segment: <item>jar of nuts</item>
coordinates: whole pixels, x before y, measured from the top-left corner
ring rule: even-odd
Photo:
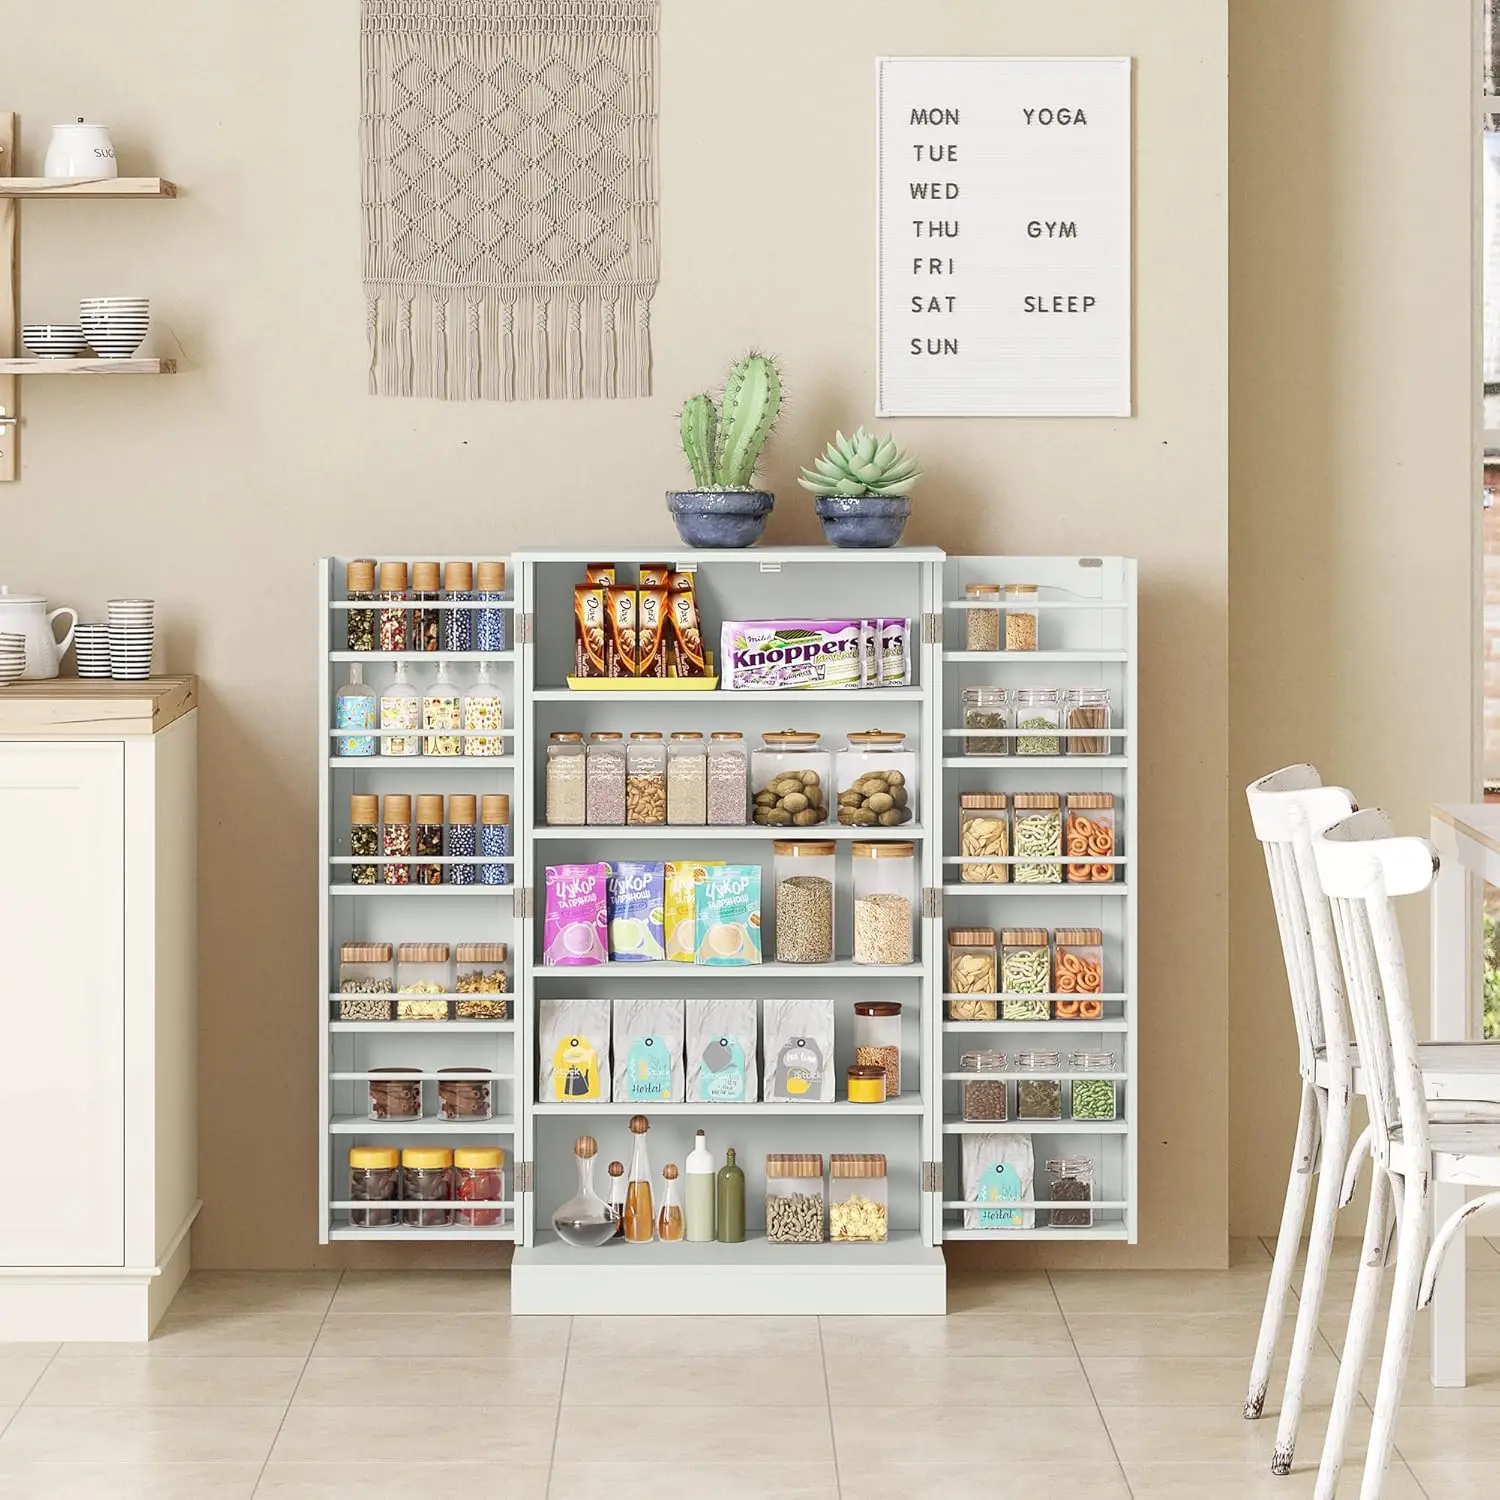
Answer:
[[[769,1154],[766,1159],[766,1233],[768,1242],[784,1244],[822,1243],[826,1239],[824,1173],[822,1154]]]
[[[848,747],[837,756],[838,821],[845,826],[902,826],[916,816],[917,757],[907,746],[904,733],[872,730],[848,734]]]
[[[994,1021],[998,1019],[999,991],[996,936],[994,929],[950,929],[948,933],[948,975],[947,1018],[954,1021]]]
[[[983,1076],[988,1075],[1003,1075],[1006,1064],[1005,1054],[990,1049],[961,1054],[960,1072],[975,1075],[960,1082],[961,1119],[966,1122],[1002,1122],[1008,1119],[1007,1083],[1003,1076]]]
[[[666,823],[667,777],[667,752],[661,732],[632,732],[627,748],[626,803],[626,823],[630,825],[660,825]]]
[[[829,1217],[831,1242],[885,1243],[888,1237],[887,1163],[884,1154],[850,1153],[830,1155]]]
[[[755,750],[752,757],[753,821],[762,826],[813,826],[828,821],[829,786],[832,780],[832,757],[821,746],[821,736],[814,732],[788,730],[763,734],[763,746]]]

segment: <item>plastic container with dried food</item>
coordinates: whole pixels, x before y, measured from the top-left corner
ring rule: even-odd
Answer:
[[[369,858],[370,863],[351,865],[350,870],[350,883],[357,885],[373,885],[377,883],[378,869],[375,859],[380,850],[379,808],[377,795],[354,793],[350,799],[349,854],[355,858]]]
[[[978,583],[966,585],[965,599],[974,606],[965,611],[965,639],[967,651],[994,652],[1000,649],[1000,618],[1001,588],[995,584]]]
[[[707,822],[707,745],[702,733],[697,731],[673,732],[667,746],[666,819],[668,824],[678,826],[701,826]]]
[[[545,805],[546,822],[552,826],[579,826],[585,822],[586,790],[586,763],[582,734],[577,732],[554,732],[549,735],[546,758]]]
[[[993,929],[956,929],[949,929],[947,940],[947,1018],[954,1021],[996,1021],[999,1014],[999,991],[996,934]]]
[[[508,950],[506,944],[464,943],[456,947],[456,990],[459,997],[454,1004],[455,1018],[462,1020],[505,1020],[511,1018],[507,966]]]
[[[392,945],[387,943],[350,942],[341,945],[339,968],[339,1020],[387,1022],[393,1018],[395,982]]]
[[[1101,756],[1110,754],[1113,741],[1107,732],[1111,727],[1111,696],[1109,690],[1101,688],[1079,687],[1065,691],[1062,707],[1063,727],[1066,732],[1064,753],[1075,756]]]
[[[913,820],[917,812],[917,755],[907,747],[906,736],[900,732],[871,730],[848,734],[848,747],[837,754],[835,772],[838,794],[838,822],[846,827],[899,827]]]
[[[881,1104],[887,1101],[887,1077],[884,1066],[852,1064],[846,1068],[846,1082],[847,1102],[855,1104]]]
[[[1065,852],[1070,861],[1066,868],[1066,881],[1078,884],[1115,882],[1117,865],[1099,862],[1113,858],[1117,851],[1114,795],[1103,793],[1071,793],[1067,795],[1064,830]]]
[[[657,731],[631,732],[627,748],[626,777],[626,824],[647,827],[666,823],[667,785],[667,750],[661,733]]]
[[[819,733],[785,730],[762,735],[763,745],[752,753],[751,774],[755,824],[780,827],[813,827],[828,820],[832,780],[832,756],[823,749]]]
[[[1061,1055],[1054,1051],[1023,1051],[1016,1054],[1014,1062],[1016,1071],[1024,1076],[1018,1078],[1016,1090],[1016,1119],[1021,1120],[1060,1120],[1062,1116],[1062,1084],[1058,1075],[1061,1069]]]
[[[1045,1021],[1051,1018],[1050,986],[1051,975],[1049,933],[1044,929],[1006,929],[1000,933],[1000,959],[1001,1019],[1008,1021]]]
[[[449,1000],[426,997],[445,996],[452,992],[453,979],[450,946],[445,943],[411,943],[400,945],[397,952],[397,1020],[447,1020]]]
[[[623,734],[615,731],[599,731],[590,734],[587,749],[587,777],[586,822],[593,826],[620,826],[626,823],[626,792],[627,762]]]
[[[381,871],[383,883],[390,885],[406,885],[411,883],[411,869],[410,862],[413,846],[412,823],[412,800],[409,794],[386,794],[382,810],[382,852],[385,857]]]
[[[1046,1162],[1049,1200],[1054,1204],[1067,1203],[1069,1207],[1053,1207],[1049,1213],[1049,1225],[1054,1228],[1090,1228],[1093,1224],[1093,1189],[1094,1163],[1088,1157],[1063,1157]]]
[[[1105,1004],[1098,997],[1104,990],[1103,963],[1103,934],[1101,929],[1059,929],[1054,935],[1054,949],[1052,987],[1058,998],[1054,1002],[1054,1019],[1092,1021],[1103,1018]]]
[[[1012,709],[1015,731],[1013,754],[1018,757],[1058,756],[1062,754],[1060,693],[1055,688],[1016,688],[1012,698]]]
[[[1009,798],[1005,793],[972,792],[959,794],[959,851],[966,861],[959,867],[961,883],[1009,884],[1011,867],[1007,864],[985,862],[1010,856]]]
[[[781,963],[830,963],[834,956],[836,844],[822,841],[777,841],[774,845],[776,960]]]
[[[1116,1066],[1115,1053],[1102,1051],[1080,1051],[1069,1054],[1070,1071],[1076,1075],[1070,1082],[1070,1115],[1076,1121],[1111,1122],[1118,1118],[1118,1101],[1117,1080],[1108,1076],[1089,1076],[1113,1074]]]
[[[831,1155],[829,1161],[829,1240],[835,1243],[885,1243],[888,1238],[887,1158],[882,1154],[851,1153]]]
[[[1002,1076],[1006,1065],[1005,1053],[992,1050],[981,1050],[962,1054],[959,1065],[961,1073],[975,1075],[960,1082],[961,1119],[965,1122],[1005,1122],[1008,1118],[1008,1092],[1006,1079]]]
[[[883,842],[879,843],[855,843],[852,847],[854,906],[853,960],[856,964],[901,965],[913,963],[917,908],[917,879],[915,846],[910,843]]]
[[[749,758],[742,733],[737,731],[716,731],[711,734],[707,760],[707,823],[712,826],[743,826],[748,820],[749,784]]]
[[[899,1003],[884,1001],[857,1001],[854,1006],[854,1028],[855,1062],[861,1066],[880,1066],[886,1071],[886,1096],[894,1100],[902,1093],[901,1063],[902,1007]]]
[[[423,1115],[423,1098],[421,1068],[396,1066],[371,1067],[367,1085],[368,1095],[367,1118],[372,1121],[408,1121],[421,1119]]]
[[[1005,651],[1010,652],[1033,651],[1037,649],[1039,637],[1039,587],[1034,584],[1007,584],[1004,593],[1005,615]]]
[[[1062,883],[1063,823],[1060,797],[1054,793],[1015,793],[1012,797],[1011,845],[1018,862],[1012,866],[1012,881],[1017,884],[1058,884]]]
[[[454,1150],[453,1195],[456,1204],[482,1204],[486,1206],[454,1207],[453,1224],[463,1227],[498,1227],[507,1223],[508,1209],[502,1204],[505,1197],[505,1151],[498,1147],[465,1147]]]
[[[400,1194],[399,1166],[400,1156],[396,1148],[357,1146],[349,1149],[349,1201],[379,1206],[349,1209],[349,1223],[352,1228],[382,1228],[394,1226],[398,1221],[399,1210],[397,1204]]]
[[[488,1120],[493,1117],[493,1079],[491,1070],[480,1067],[467,1066],[438,1069],[438,1115],[443,1120],[461,1121]]]
[[[823,1243],[826,1237],[826,1208],[823,1158],[821,1154],[799,1154],[769,1154],[766,1159],[766,1235],[769,1243],[790,1244]]]
[[[449,1205],[453,1195],[453,1151],[445,1147],[406,1147],[401,1154],[402,1221],[406,1226],[427,1228],[448,1226],[452,1221],[452,1211]],[[442,1204],[442,1207],[418,1207],[419,1204]]]
[[[1010,696],[1006,689],[990,686],[971,686],[963,689],[961,697],[964,754],[972,756],[1008,756],[1011,752],[1011,738],[1004,732],[1010,728]]]

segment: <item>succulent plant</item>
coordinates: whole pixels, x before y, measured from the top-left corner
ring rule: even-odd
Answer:
[[[772,359],[753,352],[732,365],[718,406],[710,394],[699,394],[685,402],[680,419],[681,441],[697,487],[705,492],[749,489],[762,451],[779,415],[782,393],[780,371]]]
[[[804,468],[797,483],[819,497],[853,498],[866,496],[901,497],[907,496],[921,473],[916,459],[903,452],[889,435],[880,440],[861,426],[850,439],[839,432],[811,470]]]

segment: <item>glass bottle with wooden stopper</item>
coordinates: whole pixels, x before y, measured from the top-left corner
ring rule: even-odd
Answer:
[[[413,851],[418,859],[413,871],[412,884],[433,886],[443,883],[443,866],[439,863],[420,863],[422,857],[441,859],[443,846],[444,804],[441,795],[426,794],[417,796]]]
[[[409,636],[408,612],[402,603],[407,597],[408,572],[406,562],[385,562],[379,566],[379,590],[381,599],[398,607],[381,610],[379,619],[380,649],[383,653],[405,652],[408,648]]]
[[[650,1166],[646,1143],[649,1121],[643,1114],[630,1117],[629,1128],[633,1136],[632,1158],[626,1192],[624,1218],[624,1237],[629,1243],[650,1243],[655,1237],[655,1216]]]
[[[605,1243],[618,1233],[618,1223],[608,1206],[595,1192],[593,1170],[599,1144],[593,1136],[582,1136],[575,1142],[575,1156],[577,1161],[578,1185],[576,1194],[554,1212],[552,1220],[554,1230],[563,1242],[578,1248],[595,1248]]]
[[[441,599],[441,570],[437,561],[423,561],[412,564],[412,597],[419,607],[412,611],[411,649],[420,652],[437,652],[440,647],[441,612],[438,606]]]
[[[658,1238],[664,1242],[679,1242],[685,1238],[685,1220],[678,1180],[678,1167],[670,1162],[665,1166],[663,1174],[665,1184],[662,1205],[659,1212],[657,1230]]]
[[[735,1148],[728,1148],[725,1164],[719,1171],[716,1180],[716,1240],[725,1243],[742,1243],[745,1239],[745,1179],[743,1170],[737,1165]]]
[[[349,562],[346,569],[346,595],[349,601],[374,601],[376,597],[376,562],[372,559],[356,559]],[[346,633],[347,649],[352,652],[374,652],[376,645],[375,611],[368,609],[352,609],[348,611]]]
[[[623,1163],[617,1160],[610,1163],[607,1170],[610,1179],[608,1211],[614,1225],[614,1237],[623,1237],[626,1194],[625,1167]]]

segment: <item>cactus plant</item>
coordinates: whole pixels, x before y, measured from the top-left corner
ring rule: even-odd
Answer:
[[[889,435],[880,440],[861,426],[848,440],[840,431],[811,470],[803,468],[798,483],[805,489],[823,498],[906,497],[921,473],[916,459],[903,452]]]
[[[718,408],[709,394],[694,395],[682,408],[680,426],[683,448],[699,491],[749,490],[763,447],[779,416],[782,394],[780,373],[773,359],[753,352],[732,365]]]

